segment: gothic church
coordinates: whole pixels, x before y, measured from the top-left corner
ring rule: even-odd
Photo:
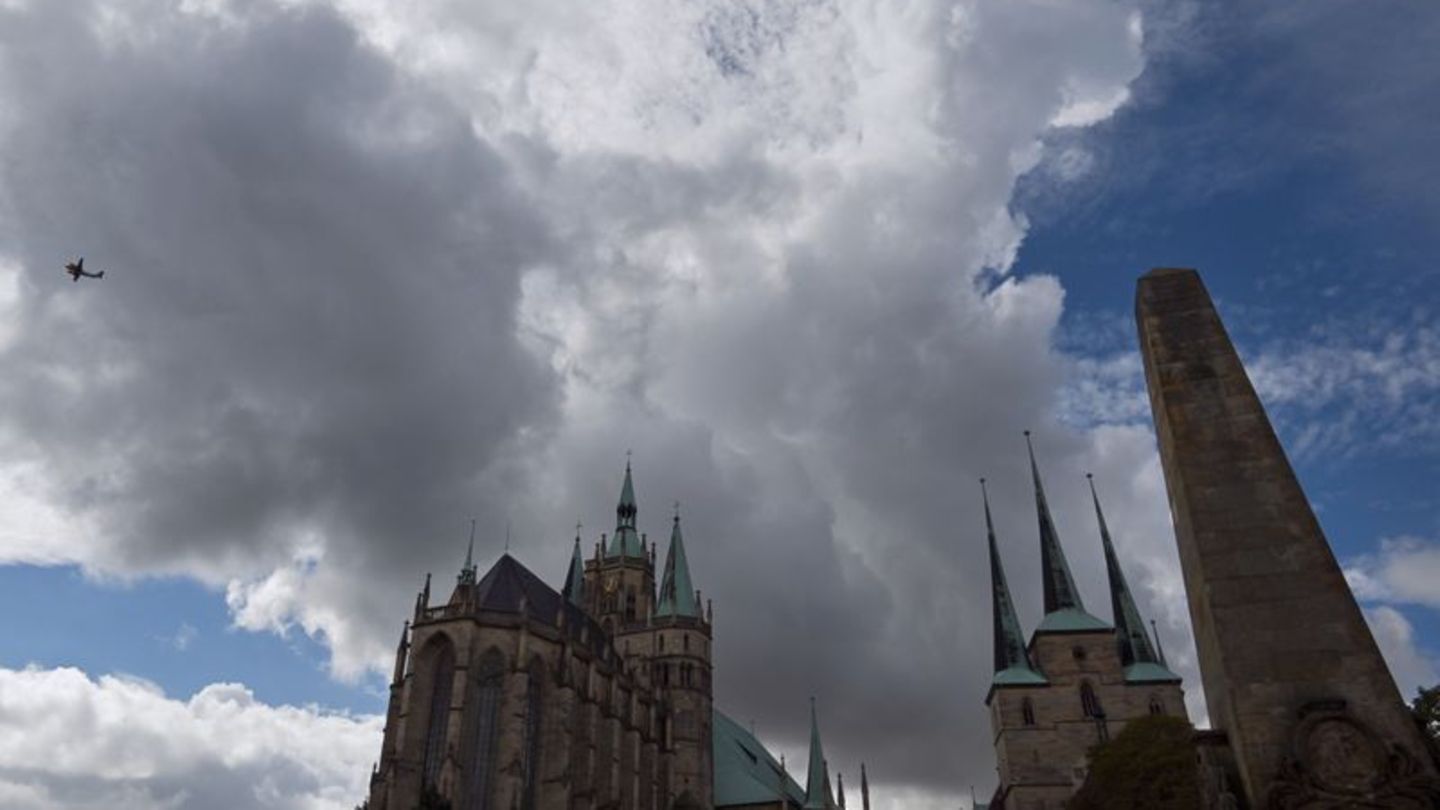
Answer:
[[[602,535],[589,559],[583,558],[578,535],[563,587],[557,592],[506,552],[482,577],[473,564],[473,544],[448,601],[433,606],[428,575],[397,649],[380,760],[372,774],[367,810],[438,808],[457,810],[660,810],[728,808],[828,810],[844,806],[843,786],[833,793],[812,703],[810,753],[805,787],[801,787],[755,736],[712,706],[713,611],[692,582],[679,518],[676,514],[657,592],[655,547],[637,528],[637,508],[631,469],[627,463],[613,535]],[[862,803],[869,810],[868,782],[862,767]]]

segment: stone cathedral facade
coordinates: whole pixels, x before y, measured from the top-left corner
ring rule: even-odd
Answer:
[[[507,553],[480,577],[470,552],[447,600],[433,605],[428,575],[397,649],[382,747],[373,775],[365,810],[678,810],[726,808],[830,810],[844,806],[843,787],[835,798],[812,704],[810,762],[803,789],[755,736],[713,707],[713,610],[692,581],[677,513],[657,586],[656,549],[637,528],[638,512],[631,470],[627,463],[613,534],[603,535],[587,559],[577,537],[562,588],[555,590]],[[862,802],[869,809],[868,783],[862,767]]]
[[[1167,667],[1157,640],[1148,634],[1119,563],[1092,481],[1091,490],[1108,576],[1113,625],[1088,613],[1073,579],[1050,512],[1032,448],[1030,455],[1040,536],[1044,616],[1027,644],[1021,629],[999,553],[987,495],[984,500],[992,588],[994,673],[987,697],[1000,782],[988,805],[993,810],[1061,810],[1085,781],[1089,750],[1119,732],[1128,721],[1153,714],[1187,717],[1180,677]]]

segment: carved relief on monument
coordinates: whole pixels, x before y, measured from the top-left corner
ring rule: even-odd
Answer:
[[[1284,759],[1270,790],[1267,805],[1270,810],[1340,810],[1344,808],[1373,808],[1377,810],[1432,810],[1440,807],[1440,782],[1425,772],[1407,750],[1397,745],[1389,745],[1346,709],[1345,701],[1336,700],[1309,704],[1300,711],[1301,718],[1294,732],[1292,753]]]

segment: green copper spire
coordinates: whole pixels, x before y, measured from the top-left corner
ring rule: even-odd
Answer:
[[[625,475],[619,502],[617,506],[617,525],[606,553],[610,557],[643,557],[644,553],[636,526],[637,508],[630,464],[627,458]]]
[[[580,547],[579,527],[577,524],[577,534],[567,575],[561,594],[573,605],[578,608],[584,608],[584,570]]]
[[[1118,560],[1091,475],[1087,473],[1102,541],[1108,576],[1113,614],[1121,662],[1126,669],[1127,680],[1179,680],[1178,676],[1167,669],[1146,632],[1143,619],[1136,605]]]
[[[1047,501],[1030,439],[1030,431],[1025,431],[1025,435],[1035,490],[1040,533],[1045,617],[1037,628],[1037,632],[1072,632],[1109,629],[1108,625],[1087,613],[1060,544]]]
[[[814,698],[811,697],[811,736],[804,810],[827,810],[832,804],[829,800],[829,787],[825,760],[820,738]]]
[[[686,616],[699,618],[700,614],[684,548],[678,509],[673,524],[671,537],[660,588],[656,612],[656,616]]]
[[[1009,685],[1030,683],[1043,684],[1047,680],[1036,671],[1029,658],[1022,632],[1011,598],[998,550],[984,478],[981,483],[987,532],[992,586],[992,601],[995,685]]]

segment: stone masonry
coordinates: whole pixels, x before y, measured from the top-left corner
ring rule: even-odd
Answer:
[[[1227,735],[1251,808],[1440,808],[1435,763],[1409,713],[1201,279],[1193,269],[1153,269],[1138,282],[1136,313],[1142,354],[1198,652],[1202,680],[1212,723]]]

